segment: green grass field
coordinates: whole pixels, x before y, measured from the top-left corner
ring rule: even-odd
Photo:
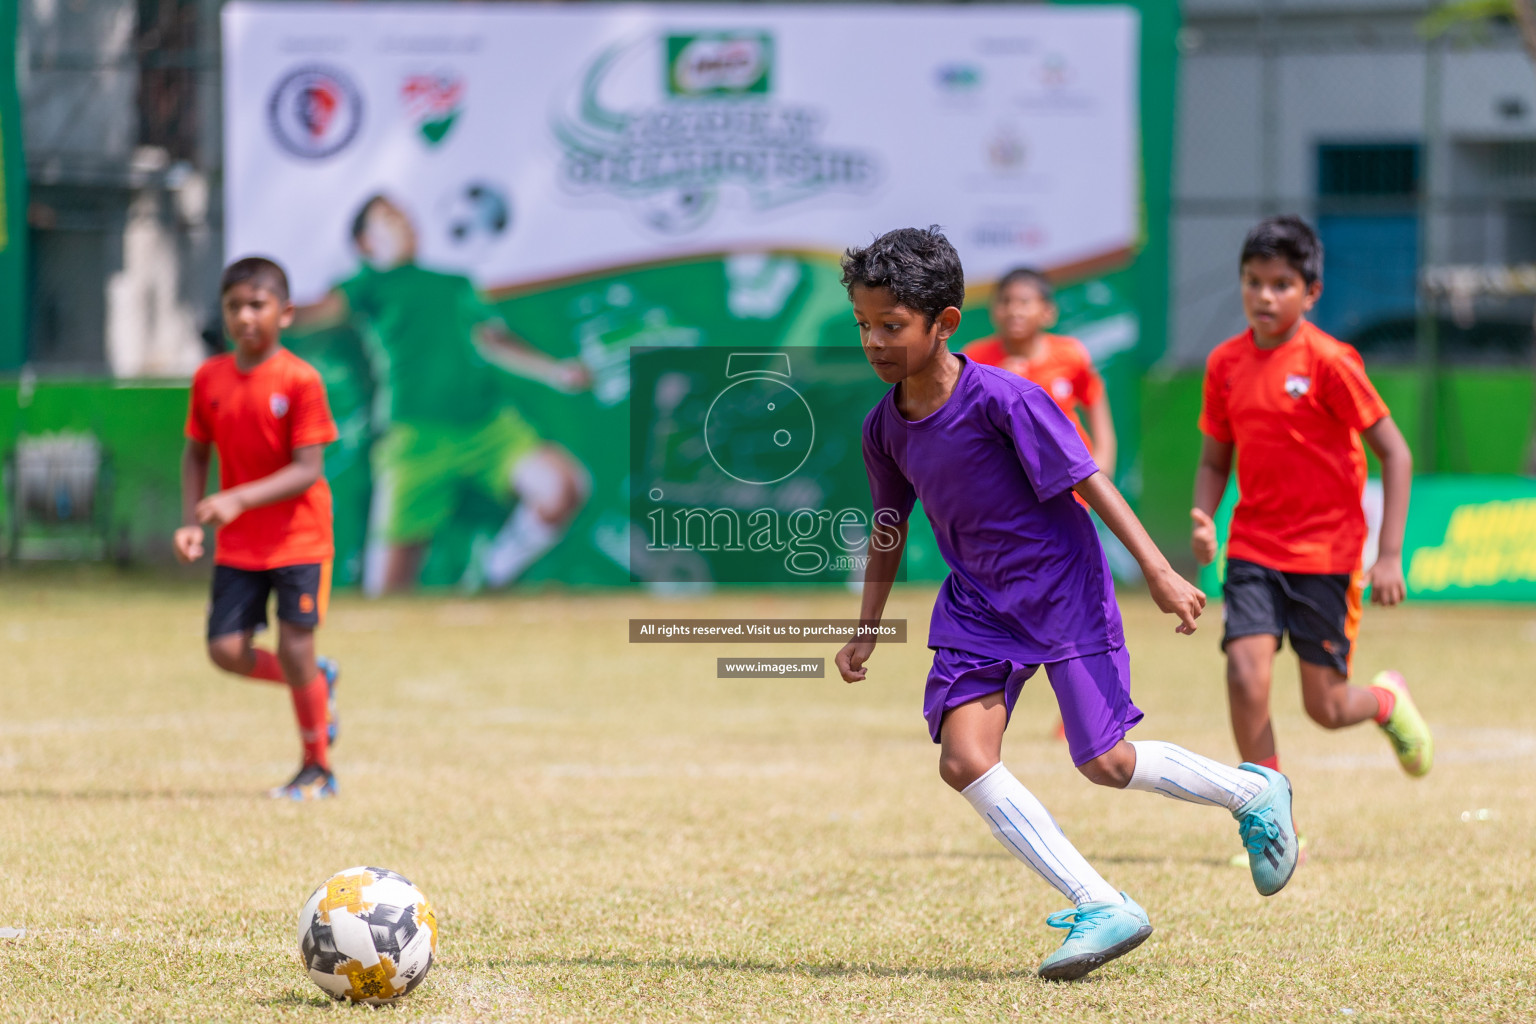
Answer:
[[[0,1020],[15,1021],[374,1021],[606,1020],[1499,1021],[1536,1020],[1536,700],[1536,609],[1416,606],[1367,613],[1357,669],[1402,668],[1438,735],[1437,767],[1425,781],[1406,780],[1373,726],[1327,735],[1302,717],[1293,664],[1282,661],[1275,700],[1281,747],[1313,854],[1284,892],[1266,901],[1227,859],[1241,848],[1229,816],[1147,794],[1100,791],[1078,776],[1049,732],[1055,714],[1048,685],[1031,684],[1012,723],[1005,758],[1109,879],[1139,898],[1158,930],[1141,949],[1076,984],[1040,983],[1033,970],[1060,938],[1042,919],[1066,902],[1002,851],[963,800],[942,785],[920,713],[930,589],[899,590],[891,614],[911,620],[916,643],[881,648],[865,683],[714,679],[717,654],[834,654],[834,648],[627,644],[630,616],[851,616],[854,598],[829,592],[661,601],[636,594],[335,604],[321,647],[344,663],[338,801],[276,805],[261,794],[291,774],[298,758],[288,699],[279,688],[219,676],[201,657],[202,590],[91,576],[8,575],[0,578],[0,921],[26,935],[0,941]],[[327,875],[360,862],[388,866],[412,878],[437,904],[443,939],[429,980],[399,1007],[379,1012],[330,1003],[300,970],[292,928],[300,902]],[[1218,651],[1219,608],[1187,639],[1134,593],[1124,599],[1144,738],[1163,738],[1232,761]]]

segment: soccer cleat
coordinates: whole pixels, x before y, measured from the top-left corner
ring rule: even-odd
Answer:
[[[326,799],[337,795],[337,784],[334,774],[328,769],[316,764],[305,764],[290,782],[269,792],[272,799],[285,799],[297,801]]]
[[[1054,913],[1047,918],[1048,926],[1070,930],[1061,946],[1041,963],[1038,969],[1039,976],[1049,980],[1076,980],[1106,963],[1131,951],[1144,942],[1153,932],[1146,912],[1122,892],[1123,903],[1102,901],[1085,903],[1075,908]]]
[[[1387,721],[1380,726],[1392,745],[1403,770],[1412,777],[1423,777],[1431,769],[1433,758],[1433,740],[1431,732],[1417,708],[1401,675],[1392,671],[1382,671],[1373,680],[1373,685],[1391,691],[1394,696],[1394,707]]]
[[[1262,895],[1269,896],[1278,892],[1287,884],[1299,863],[1300,845],[1296,839],[1291,807],[1292,793],[1288,779],[1277,771],[1251,763],[1243,763],[1238,768],[1264,776],[1267,784],[1263,791],[1241,806],[1232,816],[1238,821],[1240,835],[1247,850],[1249,866],[1255,886]]]
[[[1298,855],[1298,867],[1306,863],[1308,859],[1308,838],[1303,835],[1298,835],[1297,839]],[[1250,865],[1248,853],[1244,851],[1233,855],[1228,861],[1229,867],[1247,869]]]
[[[317,668],[325,677],[327,688],[327,713],[328,717],[327,734],[328,746],[336,744],[339,734],[339,718],[336,705],[336,690],[340,674],[339,665],[334,659],[322,656],[316,659]]]

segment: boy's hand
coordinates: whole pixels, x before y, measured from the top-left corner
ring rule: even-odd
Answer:
[[[1198,563],[1204,565],[1214,561],[1217,553],[1217,545],[1214,522],[1210,516],[1200,509],[1194,508],[1190,513],[1192,522],[1191,541],[1191,549]]]
[[[173,536],[173,544],[177,558],[184,563],[196,562],[204,554],[204,530],[202,526],[183,526],[176,529]]]
[[[1152,598],[1161,611],[1179,616],[1180,622],[1175,631],[1186,635],[1196,632],[1196,621],[1207,603],[1205,594],[1178,574],[1170,567],[1164,566],[1162,570],[1148,575],[1147,580]]]
[[[1406,586],[1400,557],[1380,557],[1366,574],[1366,582],[1371,590],[1371,600],[1374,605],[1393,606],[1403,601],[1406,596]]]
[[[867,674],[864,664],[870,657],[876,645],[874,641],[866,640],[855,640],[847,643],[836,655],[835,663],[844,681],[848,683],[863,680]]]
[[[245,510],[245,505],[241,498],[234,491],[221,491],[199,501],[195,509],[198,522],[203,525],[221,528],[238,518]]]
[[[587,390],[591,385],[591,374],[585,365],[575,360],[567,360],[556,364],[553,385],[556,389],[569,393],[573,393]]]

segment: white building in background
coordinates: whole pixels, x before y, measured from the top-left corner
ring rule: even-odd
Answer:
[[[221,254],[216,208],[219,143],[217,115],[216,4],[213,0],[21,0],[19,62],[29,180],[33,268],[29,361],[43,372],[112,373],[119,376],[185,377],[207,354],[201,333],[210,320]]]
[[[1213,346],[1244,327],[1237,289],[1237,256],[1245,231],[1264,214],[1297,211],[1319,226],[1325,245],[1325,292],[1316,314],[1321,325],[1378,357],[1412,356],[1417,272],[1421,259],[1431,265],[1536,263],[1536,70],[1512,26],[1491,26],[1479,32],[1430,44],[1421,31],[1429,0],[1185,0],[1177,130],[1169,363],[1198,365]],[[1532,300],[1479,301],[1473,323],[1445,324],[1441,344],[1447,358],[1529,360]]]

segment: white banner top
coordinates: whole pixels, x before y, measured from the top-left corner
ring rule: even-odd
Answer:
[[[1126,259],[1139,239],[1138,20],[1133,8],[1028,6],[476,5],[235,2],[224,7],[227,255],[272,255],[289,269],[297,302],[313,301],[358,265],[353,225],[368,198],[384,194],[409,215],[423,263],[462,270],[484,289],[497,289],[709,253],[778,250],[837,253],[894,227],[939,223],[956,245],[972,281],[989,280],[1017,263],[1056,269]]]

